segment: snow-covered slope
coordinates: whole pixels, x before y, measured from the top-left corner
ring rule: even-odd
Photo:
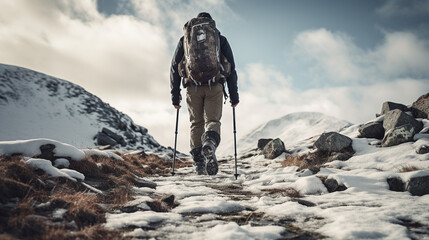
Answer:
[[[287,149],[296,147],[297,144],[304,140],[320,134],[324,132],[335,131],[339,131],[351,125],[349,122],[325,115],[321,113],[311,112],[299,112],[289,114],[277,119],[269,121],[266,123],[261,125],[248,133],[238,140],[239,152],[244,152],[256,148],[258,140],[262,138],[280,138],[285,144]]]
[[[155,151],[164,149],[148,134],[145,128],[134,124],[131,118],[115,109],[94,95],[88,92],[78,85],[31,70],[14,66],[0,64],[0,140],[22,140],[36,138],[46,138],[53,139],[68,143],[80,148],[90,147],[96,145],[95,137],[104,126],[125,139],[124,146],[119,145],[115,147]]]

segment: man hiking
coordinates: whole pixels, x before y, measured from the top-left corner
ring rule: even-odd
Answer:
[[[191,125],[190,130],[190,140],[191,154],[193,158],[197,174],[201,175],[205,174],[216,175],[218,171],[218,165],[215,153],[216,149],[220,142],[220,121],[222,114],[223,95],[227,98],[224,86],[226,82],[230,96],[230,105],[234,108],[238,105],[239,101],[237,82],[237,75],[232,50],[227,40],[218,30],[215,25],[215,21],[211,17],[209,13],[203,12],[187,22],[184,26],[184,36],[180,38],[172,60],[170,72],[170,83],[172,99],[172,103],[176,109],[180,108],[181,97],[180,88],[181,83],[186,90],[186,98]]]

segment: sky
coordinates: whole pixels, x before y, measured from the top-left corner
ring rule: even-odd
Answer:
[[[384,101],[392,101],[409,105],[421,95],[429,91],[429,1],[383,0],[329,0],[325,1],[311,0],[290,1],[274,0],[259,1],[253,0],[116,0],[2,0],[0,4],[0,63],[25,67],[76,83],[119,110],[129,115],[137,123],[149,129],[149,133],[163,146],[173,146],[176,113],[170,102],[169,71],[172,56],[185,23],[202,11],[210,12],[220,32],[226,36],[233,50],[239,78],[240,103],[237,108],[237,135],[242,136],[259,125],[292,112],[312,111],[319,112],[355,123],[361,123],[373,119]],[[179,121],[178,149],[183,152],[189,151],[189,124],[186,103],[182,103]],[[222,144],[229,144],[233,136],[231,107],[225,103],[222,121]]]

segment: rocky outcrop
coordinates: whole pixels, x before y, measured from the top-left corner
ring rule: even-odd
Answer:
[[[414,129],[415,133],[416,132],[422,131],[423,125],[420,121],[418,121],[413,117],[402,111],[398,109],[396,109],[386,113],[385,116],[383,123],[383,128],[387,131],[406,124],[411,124]]]
[[[402,111],[407,111],[408,108],[405,105],[397,103],[386,101],[388,102],[384,102],[382,106],[381,115],[383,115],[390,111],[397,109],[401,110]]]
[[[273,159],[279,156],[284,152],[286,152],[286,149],[284,144],[283,141],[278,138],[275,139],[267,143],[262,152],[266,159]]]
[[[370,138],[383,139],[385,132],[385,130],[382,122],[369,122],[371,123],[367,123],[359,127],[358,132],[359,130],[359,136],[357,137],[364,138]]]
[[[398,145],[407,142],[413,141],[413,137],[415,133],[414,127],[410,124],[407,124],[400,126],[390,130],[386,132],[386,134],[383,139],[382,142],[382,147],[388,147]]]
[[[413,115],[417,118],[424,118],[429,119],[429,93],[426,93],[417,99],[412,105],[411,109],[413,113]]]
[[[271,141],[274,139],[269,138],[271,139],[259,139],[258,142],[257,147],[259,150],[263,150],[266,145]]]
[[[353,148],[352,147],[352,141],[353,140],[348,137],[338,133],[334,132],[330,132],[326,133],[323,133],[315,143],[314,145],[319,151],[326,152],[354,152]]]

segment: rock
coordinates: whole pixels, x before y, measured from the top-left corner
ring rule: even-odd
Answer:
[[[370,122],[359,127],[359,133],[360,133],[358,137],[363,138],[370,138],[383,139],[385,132],[385,130],[382,123],[380,122]]]
[[[101,132],[105,134],[111,138],[115,140],[115,141],[123,146],[127,145],[126,144],[124,138],[121,136],[106,128],[102,128],[102,131]]]
[[[155,182],[148,181],[140,178],[136,178],[133,182],[135,186],[141,188],[141,187],[145,187],[149,188],[156,189],[157,185]]]
[[[335,153],[331,155],[328,159],[328,161],[333,161],[337,160],[341,161],[345,161],[349,159],[353,156],[353,154],[349,152],[341,152],[339,153]]]
[[[107,145],[114,146],[118,144],[118,142],[117,142],[113,139],[104,133],[103,132],[99,132],[101,133],[98,133],[97,138],[97,144],[100,145]]]
[[[352,147],[352,141],[353,140],[348,137],[338,133],[334,132],[330,132],[326,133],[323,133],[314,144],[316,148],[320,151],[325,152],[354,152],[353,148]]]
[[[429,153],[429,146],[427,145],[421,145],[421,147],[420,145],[416,151],[417,154],[424,154]]]
[[[55,155],[53,151],[55,149],[55,145],[53,144],[47,144],[40,146],[41,154],[36,157],[39,158],[53,161],[55,159],[54,155]]]
[[[398,145],[407,142],[413,141],[413,137],[415,133],[413,126],[410,124],[406,124],[401,126],[400,126],[390,130],[386,132],[386,134],[382,141],[382,147],[388,147]]]
[[[402,179],[395,177],[390,177],[386,179],[386,180],[389,186],[389,190],[394,191],[401,192],[405,191],[405,184],[402,180]]]
[[[429,176],[425,176],[421,177],[415,177],[410,179],[407,186],[407,191],[408,191],[413,195],[418,196],[422,196],[428,194],[429,194]]]
[[[429,119],[429,93],[426,93],[417,99],[412,105],[411,109],[413,113],[413,115],[417,118],[424,118]]]
[[[174,195],[171,195],[161,198],[161,201],[166,203],[168,206],[172,206],[174,205],[175,197]]]
[[[259,139],[258,142],[257,146],[259,150],[263,150],[266,145],[271,141],[274,139]]]
[[[397,109],[401,110],[402,111],[406,111],[408,110],[407,106],[406,106],[402,104],[391,102],[384,102],[382,106],[381,115],[383,115],[390,111]]]
[[[327,188],[328,192],[344,191],[348,188],[346,186],[338,184],[338,182],[334,179],[326,179],[324,182],[325,187]]]
[[[293,200],[300,204],[307,207],[312,207],[316,206],[316,204],[312,202],[305,200],[299,199],[295,199],[297,200]]]
[[[415,132],[418,132],[422,130],[423,126],[422,122],[417,121],[415,118],[398,109],[396,109],[386,113],[384,118],[383,125],[384,129],[387,131],[406,124],[411,124],[413,127]]]
[[[284,152],[286,152],[285,146],[283,142],[283,141],[278,138],[277,138],[267,143],[262,152],[267,159],[273,159],[279,156]]]

